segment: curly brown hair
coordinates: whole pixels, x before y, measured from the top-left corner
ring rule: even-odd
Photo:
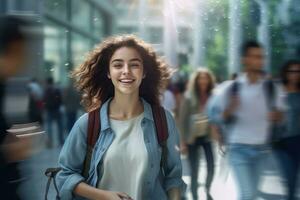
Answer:
[[[89,111],[99,107],[105,101],[114,96],[114,87],[111,80],[107,76],[109,69],[109,65],[111,58],[116,50],[122,47],[127,47],[134,48],[140,55],[143,61],[144,71],[146,75],[141,84],[139,91],[139,95],[152,105],[156,105],[160,104],[159,98],[161,90],[164,86],[171,75],[172,71],[170,67],[157,55],[151,45],[150,45],[133,35],[123,35],[119,36],[109,37],[97,46],[88,55],[86,60],[77,68],[72,72],[72,76],[75,80],[75,84],[77,88],[82,94],[82,102],[85,108]]]

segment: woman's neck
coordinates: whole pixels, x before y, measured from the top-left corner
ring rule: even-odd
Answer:
[[[208,97],[206,89],[200,88],[199,93],[199,97],[200,105],[203,105],[201,106],[205,105]]]
[[[200,96],[207,96],[207,88],[205,87],[201,87],[200,86],[199,91]]]
[[[208,94],[207,93],[207,89],[205,88],[206,89],[201,89],[200,87],[199,94],[200,99],[201,99],[205,98],[203,99],[207,98]]]
[[[138,96],[122,95],[115,95],[110,103],[109,112],[109,117],[113,119],[120,120],[125,120],[130,119],[139,115],[143,112],[144,108],[142,103]]]

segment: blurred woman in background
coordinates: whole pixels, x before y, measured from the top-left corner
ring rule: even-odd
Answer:
[[[191,189],[192,195],[194,200],[198,199],[197,189],[198,191],[198,173],[200,156],[199,151],[201,146],[204,151],[207,164],[207,174],[205,188],[206,186],[207,198],[208,200],[212,200],[210,193],[210,189],[213,178],[214,172],[214,159],[212,147],[212,143],[210,137],[211,128],[208,122],[208,119],[205,113],[207,101],[211,94],[215,84],[215,79],[213,75],[208,69],[200,68],[193,74],[188,84],[187,92],[186,93],[180,110],[179,123],[180,131],[182,135],[181,139],[182,143],[182,150],[183,152],[187,151],[188,155],[188,159],[190,164],[191,170]]]
[[[280,165],[282,169],[284,175],[287,181],[288,193],[288,200],[296,200],[297,176],[299,172],[300,156],[299,146],[300,142],[300,84],[300,61],[296,60],[291,60],[286,62],[282,69],[281,75],[281,79],[286,93],[286,103],[287,107],[286,118],[286,130],[281,137],[279,143],[280,143],[276,150],[279,156]]]

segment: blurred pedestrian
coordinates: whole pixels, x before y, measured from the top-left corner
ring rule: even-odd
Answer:
[[[275,150],[278,156],[279,156],[280,166],[287,181],[288,200],[297,200],[296,196],[297,184],[299,172],[300,162],[300,150],[299,146],[300,142],[300,81],[300,61],[294,60],[290,60],[285,63],[282,69],[281,76],[282,82],[286,93],[285,102],[287,106],[286,115],[286,127],[285,131],[281,134],[279,139],[275,145]]]
[[[39,122],[41,125],[43,121],[43,89],[35,78],[33,78],[28,85],[29,100],[28,109],[28,115],[30,122]]]
[[[52,77],[48,77],[46,81],[46,87],[44,91],[44,99],[46,115],[46,122],[47,132],[49,135],[49,141],[48,146],[51,147],[53,146],[54,139],[53,124],[54,126],[54,121],[57,126],[57,132],[60,145],[63,145],[64,141],[63,119],[61,110],[62,102],[62,95],[60,89],[58,88],[54,85],[54,81]]]
[[[200,155],[200,148],[204,150],[207,166],[207,175],[205,185],[208,200],[212,200],[212,196],[210,194],[210,190],[214,174],[214,158],[211,139],[210,137],[211,129],[206,112],[206,105],[209,98],[214,87],[215,79],[213,75],[209,70],[200,68],[192,76],[188,84],[188,88],[181,106],[179,117],[179,125],[181,134],[182,146],[183,151],[187,150],[188,154],[188,159],[190,164],[191,170],[191,189],[193,200],[198,200],[198,178]]]
[[[78,91],[74,88],[74,84],[73,81],[70,81],[63,93],[63,102],[65,107],[67,123],[67,131],[70,132],[77,118],[77,115],[80,108],[81,108],[80,103],[80,95]]]
[[[264,51],[261,45],[255,41],[249,41],[244,43],[241,52],[242,62],[244,66],[244,73],[240,74],[235,80],[224,82],[214,95],[217,95],[211,99],[210,106],[208,113],[211,120],[219,124],[226,129],[221,131],[225,136],[225,140],[227,147],[227,154],[229,158],[229,162],[233,170],[238,188],[240,200],[252,200],[256,198],[258,194],[258,189],[259,181],[262,169],[261,163],[265,156],[271,140],[273,124],[280,122],[282,119],[282,113],[284,106],[282,96],[282,92],[276,84],[268,80],[264,76],[263,66],[264,60]]]
[[[164,82],[170,75],[169,68],[156,54],[150,45],[132,35],[112,37],[106,40],[94,49],[84,63],[76,70],[75,75],[79,88],[84,94],[87,110],[99,109],[101,129],[91,157],[87,179],[81,174],[85,169],[84,161],[86,157],[87,141],[88,114],[83,115],[74,125],[60,154],[59,164],[62,169],[57,175],[58,185],[62,199],[81,199],[80,197],[91,199],[111,200],[132,199],[138,200],[143,199],[180,200],[180,192],[184,190],[185,185],[182,179],[182,166],[178,149],[179,143],[179,136],[171,113],[162,109],[166,116],[166,120],[161,116],[154,119],[153,113],[158,113],[151,108],[160,105],[159,93]],[[161,147],[155,127],[157,120],[164,120],[168,128],[168,136]]]
[[[9,126],[6,121],[3,111],[3,105],[5,86],[5,80],[19,72],[24,64],[26,55],[25,52],[26,30],[29,26],[29,24],[20,18],[12,16],[1,16],[0,19],[0,191],[1,199],[10,200],[17,200],[21,198],[18,192],[19,181],[21,177],[18,169],[17,162],[24,159],[29,156],[32,143],[31,138],[18,139],[15,135],[7,133]]]

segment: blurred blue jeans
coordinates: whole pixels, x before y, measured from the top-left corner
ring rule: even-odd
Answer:
[[[207,175],[205,184],[205,188],[208,196],[209,194],[211,185],[213,180],[214,172],[214,159],[212,143],[207,136],[203,137],[199,137],[195,140],[194,144],[188,145],[188,159],[190,164],[191,172],[191,189],[193,200],[198,200],[198,193],[197,195],[198,189],[198,178],[199,170],[200,152],[200,148],[203,148],[205,155],[207,165],[206,169],[207,171]]]
[[[286,180],[287,192],[287,200],[296,200],[297,185],[299,170],[300,172],[300,153],[299,149],[300,139],[300,135],[296,136],[282,139],[281,143],[281,147],[275,148],[275,153],[278,159],[281,170],[283,175]]]
[[[236,180],[237,186],[239,193],[239,200],[254,200],[258,194],[258,190],[259,180],[261,175],[262,169],[260,165],[262,160],[266,154],[266,145],[258,145],[236,144],[229,144],[228,149],[229,162],[231,166]]]
[[[60,145],[63,145],[64,141],[64,136],[63,123],[62,119],[63,120],[62,114],[60,110],[54,110],[52,111],[47,111],[46,114],[46,121],[47,133],[49,134],[49,138],[51,143],[51,147],[54,141],[53,124],[53,122],[55,122],[57,126],[58,136],[59,141]]]

